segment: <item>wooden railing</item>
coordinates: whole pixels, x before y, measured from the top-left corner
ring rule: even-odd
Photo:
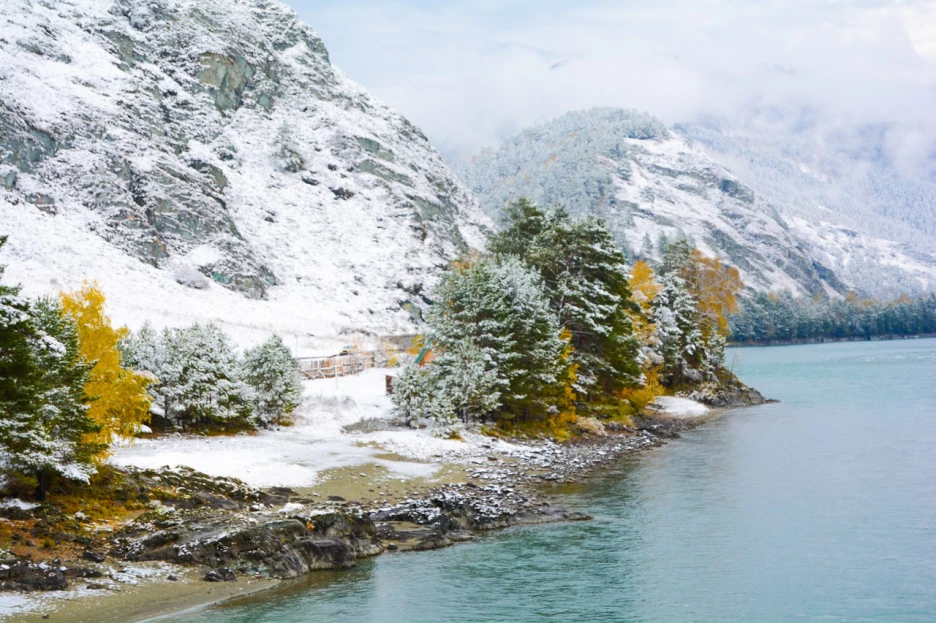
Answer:
[[[330,378],[358,374],[368,369],[387,366],[390,360],[396,353],[392,351],[366,351],[357,353],[322,357],[306,357],[296,359],[299,371],[304,376],[309,379]]]

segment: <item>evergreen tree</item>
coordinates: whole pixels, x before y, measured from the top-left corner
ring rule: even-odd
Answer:
[[[638,383],[640,378],[639,345],[633,334],[630,313],[637,309],[631,301],[627,267],[624,255],[614,243],[609,232],[602,222],[592,217],[572,220],[564,209],[558,208],[547,214],[524,199],[505,209],[504,230],[491,239],[490,249],[495,252],[516,257],[538,272],[544,282],[547,296],[562,329],[568,330],[571,336],[572,360],[578,367],[578,391],[594,400],[605,399],[624,387]]]
[[[0,284],[0,469],[10,473],[27,456],[38,450],[49,449],[51,441],[43,436],[38,429],[38,413],[41,406],[41,371],[35,353],[39,337],[28,303],[19,296],[20,288]],[[0,247],[4,246],[7,237],[0,237]],[[0,279],[6,267],[0,265]]]
[[[127,365],[137,371],[151,373],[155,378],[149,389],[154,402],[154,412],[165,418],[167,425],[185,430],[221,425],[226,428],[249,425],[253,419],[254,406],[258,399],[243,379],[245,371],[226,335],[215,324],[202,325],[196,324],[183,329],[166,328],[158,335],[148,324],[121,342],[121,348],[127,360]],[[276,402],[272,396],[268,396],[268,414],[276,411]],[[292,399],[290,393],[282,396],[281,408],[286,408]],[[256,382],[263,385],[262,373],[256,377]]]
[[[502,211],[500,232],[488,240],[487,251],[492,254],[525,258],[530,249],[535,245],[537,239],[549,226],[547,215],[535,204],[526,198],[521,198],[506,205]]]
[[[57,475],[86,481],[94,471],[90,456],[99,448],[83,443],[83,437],[97,430],[87,414],[88,405],[83,390],[89,368],[81,361],[75,323],[62,317],[60,308],[52,301],[43,300],[32,306],[19,297],[19,289],[0,284],[0,471],[6,476],[35,478],[37,497],[44,498],[53,477]],[[0,247],[7,240],[0,237]]]
[[[434,371],[439,380],[435,385],[463,422],[481,418],[497,409],[501,393],[497,389],[497,375],[488,366],[484,355],[473,341],[465,339],[450,345],[434,362]],[[433,415],[437,420],[440,414],[440,405],[433,405]]]
[[[684,280],[672,271],[662,276],[660,283],[661,289],[653,301],[655,322],[659,341],[659,353],[663,359],[663,370],[672,383],[685,379],[691,369],[697,368],[704,357],[704,343],[698,320],[698,307]]]
[[[159,335],[147,321],[137,332],[128,332],[118,343],[121,355],[121,359],[127,367],[138,372],[148,373],[155,376],[158,383],[158,373],[163,365],[162,359],[163,355]]]
[[[94,472],[93,459],[106,450],[106,444],[94,438],[101,428],[91,417],[90,406],[93,402],[85,393],[93,368],[92,364],[87,363],[81,353],[78,327],[74,320],[65,315],[60,304],[55,299],[41,299],[33,306],[35,322],[42,344],[35,352],[42,372],[42,392],[38,426],[55,442],[53,456],[35,467],[39,482],[39,496],[43,497],[54,474],[60,474],[74,480],[87,481]]]
[[[264,343],[245,352],[244,361],[244,380],[253,389],[255,417],[263,424],[278,423],[298,407],[301,401],[302,393],[301,378],[295,361],[289,349],[278,335],[274,335]]]
[[[179,366],[177,384],[172,393],[173,398],[177,398],[176,410],[184,421],[196,426],[204,426],[212,424],[224,424],[225,428],[247,425],[251,415],[252,392],[240,378],[241,365],[227,337],[219,327],[211,323],[203,325],[197,324],[181,331],[180,339],[172,346],[178,348],[179,363],[170,360],[169,367]],[[169,377],[175,376],[175,369]]]
[[[472,264],[455,268],[443,278],[435,294],[436,301],[429,313],[429,334],[434,347],[444,353],[453,352],[452,357],[463,357],[470,343],[480,354],[469,355],[473,367],[483,361],[483,368],[471,373],[474,382],[481,383],[490,391],[499,394],[497,399],[503,418],[535,418],[546,413],[549,405],[544,404],[542,397],[547,388],[560,382],[564,344],[559,338],[560,329],[543,293],[541,280],[513,257],[500,260],[483,259]],[[433,376],[444,387],[464,387],[464,384]],[[485,410],[490,403],[478,401],[466,409]]]

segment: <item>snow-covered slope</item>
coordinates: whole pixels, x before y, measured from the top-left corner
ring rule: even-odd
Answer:
[[[808,110],[767,110],[751,112],[750,118],[679,125],[676,129],[740,175],[755,190],[777,204],[785,220],[819,246],[829,262],[850,285],[881,298],[936,290],[936,153],[922,159],[901,153],[910,134],[914,143],[925,145],[925,132],[915,133],[896,124],[848,125]]]
[[[564,204],[574,213],[592,213],[604,218],[623,247],[632,255],[659,259],[661,239],[690,238],[702,251],[722,257],[740,269],[746,285],[759,290],[791,290],[799,293],[842,292],[845,288],[832,271],[820,263],[801,240],[796,237],[771,204],[752,191],[722,165],[651,117],[633,111],[604,108],[570,113],[551,122],[527,130],[505,142],[499,149],[483,153],[461,168],[462,177],[478,195],[485,210],[494,217],[506,202],[524,195],[543,205]]]
[[[793,216],[784,216],[793,231],[810,245],[815,256],[858,290],[885,299],[892,299],[902,295],[915,295],[936,291],[936,240],[929,253],[915,250],[913,246],[869,235],[822,220],[815,221]]]
[[[118,320],[136,325],[148,318],[159,324],[183,324],[195,319],[215,319],[249,331],[328,335],[355,330],[383,332],[411,329],[410,311],[441,265],[465,249],[482,244],[488,220],[419,130],[332,66],[322,41],[285,6],[269,0],[5,0],[0,18],[0,234],[11,235],[0,261],[8,265],[8,279],[23,282],[29,295],[76,287],[84,279],[98,279]]]

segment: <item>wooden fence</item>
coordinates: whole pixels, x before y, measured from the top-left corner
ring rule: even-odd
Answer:
[[[365,370],[377,367],[386,367],[391,359],[396,353],[392,351],[366,351],[352,354],[321,357],[304,357],[296,360],[300,373],[308,379],[329,378],[358,374]]]

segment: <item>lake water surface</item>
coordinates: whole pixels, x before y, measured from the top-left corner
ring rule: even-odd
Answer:
[[[936,621],[936,339],[743,349],[728,352],[741,379],[782,403],[733,411],[661,448],[624,459],[616,468],[564,498],[565,504],[596,516],[593,522],[512,529],[441,551],[386,555],[346,572],[317,574],[306,584],[262,601],[211,609],[171,619],[179,623],[304,623],[317,621],[366,623],[536,621],[602,622],[855,621]]]

